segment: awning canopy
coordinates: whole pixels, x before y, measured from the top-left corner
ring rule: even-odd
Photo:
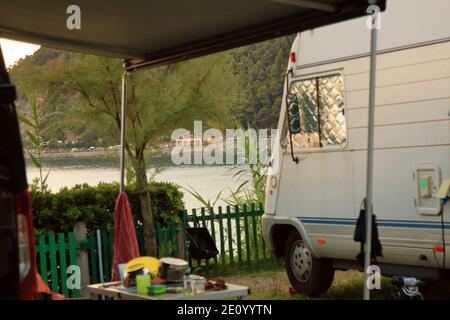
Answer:
[[[265,40],[365,15],[369,0],[184,0],[125,0],[121,1],[99,0],[80,0],[69,2],[57,0],[42,0],[38,1],[20,0],[0,0],[0,37],[35,43],[50,47],[121,58],[125,59],[127,70],[170,63]],[[77,4],[81,10],[81,30],[69,30],[66,25],[66,20],[71,15],[65,12],[70,4]],[[381,9],[385,10],[385,0],[379,0],[377,4]]]

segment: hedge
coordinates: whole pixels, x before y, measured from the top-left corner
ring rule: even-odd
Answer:
[[[33,214],[33,218],[36,234],[52,232],[65,232],[72,231],[74,224],[79,221],[85,222],[88,230],[103,229],[112,230],[114,225],[114,213],[115,201],[119,192],[119,183],[101,183],[96,186],[91,186],[87,184],[77,185],[70,189],[66,187],[55,193],[37,191],[35,188],[31,188],[31,194]],[[164,226],[172,223],[181,221],[184,209],[183,194],[178,186],[172,183],[152,182],[149,186],[152,210],[155,221]],[[126,191],[129,197],[132,211],[136,223],[142,220],[141,210],[137,194],[133,187],[127,187]]]

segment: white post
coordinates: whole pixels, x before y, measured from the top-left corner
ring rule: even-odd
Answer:
[[[371,263],[372,224],[373,180],[373,159],[374,137],[375,102],[376,82],[376,62],[377,40],[377,26],[378,12],[374,12],[372,16],[371,40],[370,63],[370,82],[369,99],[368,122],[368,140],[367,159],[366,192],[366,239],[364,249],[365,254],[364,257],[364,292],[363,296],[364,300],[370,300],[370,292],[368,284],[369,275],[367,271]]]
[[[77,257],[78,265],[80,268],[80,273],[81,277],[80,282],[81,287],[80,290],[80,296],[85,297],[89,296],[89,292],[87,291],[87,287],[89,284],[89,258],[87,250],[83,248],[79,248],[81,249],[77,249]],[[74,234],[77,241],[81,242],[86,240],[86,224],[83,222],[76,222],[73,229]]]
[[[120,145],[121,143],[120,165],[120,192],[124,192],[125,188],[125,160],[126,130],[126,122],[127,100],[127,78],[128,74],[125,70],[122,77],[122,83],[121,106],[121,138]]]
[[[97,249],[99,265],[99,271],[100,283],[103,283],[104,281],[103,267],[102,252],[101,237],[101,233],[99,229],[96,230],[97,238]],[[102,300],[106,299],[104,298],[106,297],[102,296]]]

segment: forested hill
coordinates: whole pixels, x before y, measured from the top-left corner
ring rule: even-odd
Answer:
[[[242,123],[259,128],[276,128],[281,103],[284,80],[290,50],[294,37],[288,36],[245,47],[232,51],[232,61],[231,66],[238,82],[238,87],[237,87],[239,99],[234,112],[236,116]]]
[[[289,36],[181,63],[173,66],[158,68],[162,69],[166,68],[164,72],[156,70],[142,71],[145,75],[137,77],[147,81],[137,81],[136,85],[145,89],[136,103],[150,109],[156,108],[161,101],[166,99],[163,93],[170,94],[172,89],[163,86],[183,88],[188,86],[193,92],[202,91],[202,95],[193,100],[186,95],[185,99],[171,102],[189,104],[188,108],[180,108],[177,112],[197,112],[198,120],[208,120],[209,125],[220,128],[233,127],[237,120],[245,126],[270,129],[276,127],[282,94],[284,76],[293,36]],[[48,117],[43,117],[43,132],[46,140],[63,140],[75,137],[97,145],[111,134],[98,124],[108,124],[104,120],[104,115],[115,108],[115,96],[120,88],[121,62],[116,59],[101,58],[46,48],[40,48],[35,54],[19,61],[10,71],[12,79],[17,87],[19,95],[18,111],[27,114],[29,97],[35,96],[43,115],[52,114]],[[160,74],[170,74],[170,81],[158,81]],[[187,75],[187,71],[194,68],[196,73]],[[91,120],[98,116],[98,121],[86,121],[86,115]],[[99,105],[97,109],[95,103],[96,98]],[[148,118],[150,122],[158,119]],[[101,116],[101,109],[106,112]],[[195,83],[198,87],[191,88]]]

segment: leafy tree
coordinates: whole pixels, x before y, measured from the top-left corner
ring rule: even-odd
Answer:
[[[151,210],[151,200],[148,185],[146,153],[151,142],[170,137],[172,131],[177,128],[192,128],[194,120],[201,119],[209,125],[218,124],[225,126],[230,100],[228,93],[232,90],[233,83],[227,79],[228,54],[219,54],[177,64],[130,74],[128,84],[128,108],[126,117],[127,139],[125,150],[132,166],[135,178],[135,185],[139,198],[144,225],[147,255],[156,255],[156,246],[153,217]],[[120,60],[86,55],[74,54],[68,62],[66,57],[58,59],[45,73],[43,81],[50,87],[69,91],[73,97],[73,107],[76,115],[73,121],[87,121],[97,129],[105,140],[118,143],[120,128],[120,108],[122,65]]]
[[[56,140],[65,140],[67,131],[72,129],[70,124],[74,121],[72,117],[71,122],[65,121],[67,114],[66,110],[70,109],[73,105],[72,96],[65,91],[51,86],[43,80],[55,64],[56,60],[64,57],[66,60],[69,54],[62,51],[44,48],[40,48],[35,54],[20,60],[10,71],[11,76],[18,92],[18,97],[16,104],[18,110],[20,114],[31,115],[29,102],[31,95],[39,103],[38,109],[40,113],[53,115],[42,120],[41,127],[41,132],[43,141],[47,141],[51,144],[56,144]],[[26,126],[21,127],[24,136],[26,137]],[[29,142],[25,139],[25,143]]]

